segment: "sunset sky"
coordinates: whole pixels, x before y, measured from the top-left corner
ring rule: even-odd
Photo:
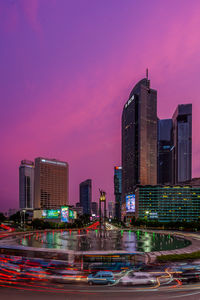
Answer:
[[[0,212],[12,208],[18,208],[18,170],[21,159],[31,159],[40,156],[62,160],[69,162],[70,188],[70,204],[79,201],[79,183],[88,178],[93,179],[93,202],[98,200],[98,187],[107,191],[107,201],[114,200],[113,189],[113,167],[121,164],[121,116],[122,110],[131,90],[137,81],[145,77],[145,71],[148,66],[152,89],[158,90],[158,118],[170,118],[178,104],[193,103],[193,177],[200,177],[200,16],[200,0],[168,0],[50,0],[0,0],[0,137],[1,141],[0,154]]]

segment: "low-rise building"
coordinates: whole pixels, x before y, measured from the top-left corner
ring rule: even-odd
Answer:
[[[64,222],[69,223],[73,222],[73,220],[77,219],[77,212],[75,208],[71,206],[61,206],[60,208],[56,209],[51,209],[45,210],[39,209],[35,209],[33,213],[33,219],[40,219],[58,222]]]
[[[161,222],[192,221],[200,219],[200,186],[185,185],[181,185],[165,186],[160,185],[150,186],[152,185],[141,186],[137,186],[135,191],[136,205],[136,212],[135,214],[136,218],[145,218],[151,220],[157,220]]]

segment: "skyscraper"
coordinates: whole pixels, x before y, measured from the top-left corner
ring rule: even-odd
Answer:
[[[128,100],[124,105],[122,117],[122,202],[125,203],[125,197],[126,195],[134,192],[136,184],[147,185],[147,184],[154,185],[157,183],[157,91],[150,88],[150,82],[147,77],[139,81],[135,86],[131,92]]]
[[[91,213],[96,215],[97,217],[98,213],[98,203],[96,202],[91,202]]]
[[[157,163],[158,169],[158,184],[172,184],[173,182],[173,175],[172,177],[173,171],[172,159],[173,145],[173,126],[172,119],[164,119],[162,120],[158,120],[158,165]]]
[[[121,220],[121,209],[122,187],[122,167],[118,166],[115,166],[114,169],[114,186],[115,204],[115,216],[118,221]]]
[[[83,206],[83,214],[90,214],[91,212],[91,207],[92,189],[92,180],[90,179],[88,179],[80,183],[79,187],[80,191],[80,204],[82,208]]]
[[[54,159],[42,158],[40,157],[35,159],[35,195],[34,208],[49,209],[56,209],[68,204],[68,195],[69,187],[68,189],[69,184],[68,183],[69,179],[68,170],[68,163],[60,161]]]
[[[26,160],[22,160],[19,169],[19,203],[20,209],[33,209],[34,195],[34,162]]]
[[[182,104],[178,106],[173,115],[173,137],[174,143],[173,156],[174,172],[173,176],[173,180],[175,184],[190,180],[192,175],[192,104]]]
[[[113,217],[114,219],[115,213],[115,206],[114,202],[110,201],[109,203],[108,201],[108,217],[112,219]]]

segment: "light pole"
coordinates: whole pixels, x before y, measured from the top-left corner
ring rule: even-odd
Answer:
[[[23,209],[22,211],[24,214],[23,226],[24,224],[23,228],[24,232],[25,230],[25,216],[26,210]]]
[[[21,227],[22,229],[23,222],[23,218],[22,211],[20,211],[21,223]]]

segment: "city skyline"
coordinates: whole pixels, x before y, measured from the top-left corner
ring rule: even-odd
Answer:
[[[79,183],[86,178],[93,178],[93,201],[98,201],[99,188],[105,189],[109,201],[114,201],[113,184],[113,167],[121,164],[121,137],[120,122],[122,109],[134,84],[145,76],[145,68],[149,68],[149,76],[152,85],[158,92],[158,118],[165,119],[171,116],[178,104],[192,103],[193,107],[193,177],[200,177],[200,144],[198,138],[199,117],[200,111],[198,84],[199,80],[200,44],[198,28],[200,24],[198,13],[200,2],[175,1],[172,6],[158,1],[135,3],[127,1],[125,8],[122,2],[110,1],[93,4],[89,1],[83,4],[79,2],[79,10],[73,2],[60,1],[59,7],[52,1],[29,1],[31,8],[27,7],[26,1],[0,1],[0,35],[2,40],[0,61],[2,68],[0,84],[1,96],[1,139],[0,198],[2,210],[18,206],[18,167],[22,159],[32,160],[36,157],[54,157],[69,163],[70,204],[75,204],[79,198]],[[132,19],[133,10],[137,12]]]

